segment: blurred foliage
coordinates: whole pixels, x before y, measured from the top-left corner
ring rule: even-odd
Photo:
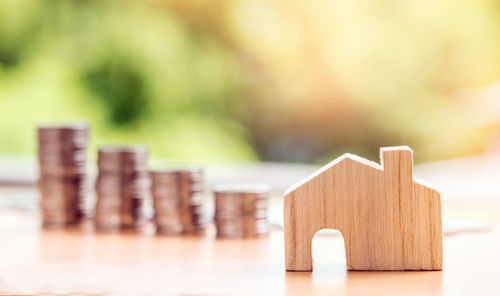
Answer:
[[[141,142],[149,144],[153,157],[210,161],[267,160],[281,161],[324,162],[347,150],[377,160],[378,146],[409,145],[415,150],[417,161],[426,161],[480,152],[498,135],[498,127],[467,126],[467,115],[458,109],[452,94],[462,88],[488,84],[500,77],[500,2],[491,0],[457,0],[405,2],[395,1],[211,0],[152,0],[148,1],[116,0],[0,0],[0,148],[4,153],[31,153],[35,151],[34,127],[38,122],[87,118],[92,124],[92,150],[98,143]]]
[[[145,93],[145,78],[141,76],[139,71],[131,67],[127,60],[113,57],[112,59],[103,62],[94,68],[85,72],[84,80],[89,89],[94,92],[97,97],[101,99],[104,105],[104,109],[108,111],[111,122],[117,125],[124,125],[139,120],[147,106],[148,101],[148,97]]]

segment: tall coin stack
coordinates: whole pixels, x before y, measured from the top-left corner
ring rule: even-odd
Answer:
[[[45,227],[60,227],[78,224],[87,215],[86,200],[87,187],[86,162],[86,149],[88,141],[88,126],[85,122],[80,124],[57,126],[38,126],[38,147],[39,177],[38,186],[40,193],[40,204],[42,219],[42,225]]]
[[[146,147],[141,145],[133,145],[131,146],[101,146],[98,150],[98,175],[96,183],[97,202],[96,203],[96,215],[95,220],[97,229],[104,231],[112,231],[122,229],[139,229],[147,222],[144,211],[143,204],[148,194],[149,184],[149,178],[147,168],[147,162],[148,152]]]
[[[236,238],[265,236],[269,231],[269,223],[267,219],[268,200],[270,193],[270,187],[263,184],[234,184],[232,185],[219,185],[214,188],[215,202],[215,223],[217,231],[217,237],[222,238]]]
[[[206,225],[203,213],[203,203],[204,199],[203,190],[203,173],[201,168],[187,168],[183,169],[177,169],[155,170],[151,171],[153,205],[154,211],[154,221],[157,229],[157,233],[169,235],[180,234],[196,234],[204,232]]]

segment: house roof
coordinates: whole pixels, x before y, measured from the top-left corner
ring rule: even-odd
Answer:
[[[379,170],[383,169],[381,165],[377,163],[350,153],[346,153],[328,163],[312,174],[288,188],[285,192],[285,195],[297,189],[311,180],[318,176],[324,172],[340,163],[345,160],[351,160]]]
[[[284,194],[286,195],[304,185],[313,179],[329,169],[346,160],[351,160],[362,164],[371,168],[383,171],[383,166],[378,163],[358,156],[350,153],[346,153],[328,163],[312,174],[298,182],[293,185],[286,190]],[[397,151],[406,150],[413,151],[407,146],[396,146],[394,147],[384,147],[380,149],[381,153],[385,151]],[[413,177],[413,182],[437,191],[439,191],[436,186],[425,181]]]

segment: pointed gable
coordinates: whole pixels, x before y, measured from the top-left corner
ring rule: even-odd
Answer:
[[[287,189],[284,194],[287,195],[292,192],[304,186],[308,184],[307,183],[329,170],[339,166],[344,163],[348,164],[351,163],[359,163],[377,170],[382,170],[382,166],[377,163],[350,153],[345,153],[322,167],[312,174],[300,181],[296,183]]]

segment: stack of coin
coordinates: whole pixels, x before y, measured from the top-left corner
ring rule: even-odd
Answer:
[[[38,185],[40,193],[40,203],[42,218],[42,225],[45,227],[60,227],[72,225],[79,223],[88,213],[86,206],[87,181],[86,168],[86,149],[88,141],[88,126],[85,122],[80,124],[57,126],[38,126],[38,144],[39,178]]]
[[[178,234],[194,234],[203,233],[206,226],[203,213],[203,173],[201,168],[181,168],[179,169],[173,169],[155,170],[151,171],[152,189],[153,207],[155,212],[154,217],[157,233],[169,235]]]
[[[215,198],[215,223],[217,230],[217,237],[222,238],[237,238],[265,236],[269,231],[269,224],[267,218],[268,199],[270,194],[270,187],[264,184],[229,184],[215,186],[214,190]]]
[[[96,215],[95,220],[97,229],[104,231],[112,231],[122,229],[140,229],[147,221],[144,211],[143,204],[148,194],[149,184],[149,178],[147,168],[147,162],[148,152],[146,147],[141,145],[133,145],[131,146],[101,146],[98,150],[98,175],[96,183],[97,202],[96,203]]]

